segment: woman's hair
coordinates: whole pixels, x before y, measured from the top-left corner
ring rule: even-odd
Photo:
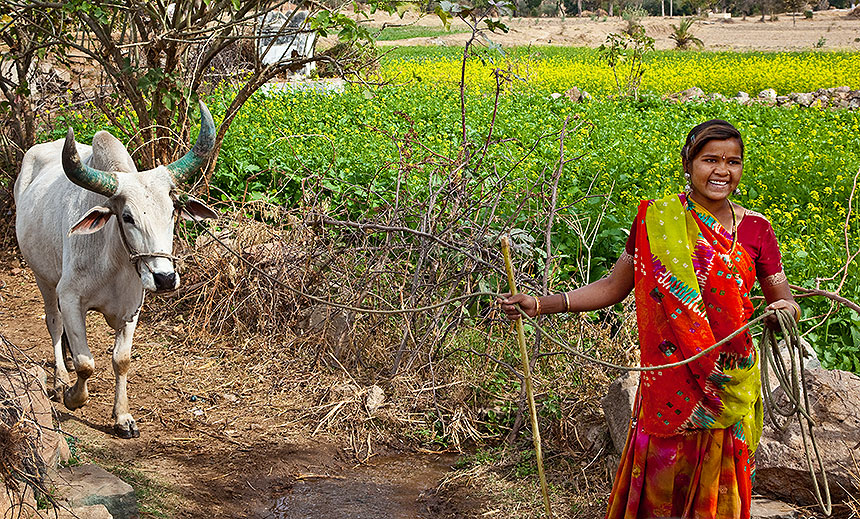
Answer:
[[[741,157],[743,157],[744,149],[743,141],[740,133],[733,125],[726,121],[718,119],[713,119],[702,123],[693,128],[688,135],[685,144],[681,150],[681,155],[685,168],[689,161],[696,157],[706,143],[712,140],[718,140],[737,139],[740,145]]]

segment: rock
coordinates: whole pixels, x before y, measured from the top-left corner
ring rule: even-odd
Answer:
[[[714,101],[727,102],[728,98],[722,94],[720,93],[712,93],[707,96],[708,101]]]
[[[801,337],[800,342],[804,350],[802,364],[805,370],[822,368],[816,352],[806,340]],[[784,340],[778,342],[779,354],[787,368],[790,370],[790,366],[789,353]],[[773,372],[772,367],[769,371],[769,377],[770,387],[772,392],[780,387]]]
[[[748,104],[750,97],[748,93],[741,91],[735,96],[734,100],[740,104],[744,104],[742,105]]]
[[[562,97],[562,94],[557,92],[554,92],[550,94],[550,97],[554,100],[556,100]]]
[[[373,385],[368,389],[365,401],[365,406],[369,414],[373,415],[376,411],[383,403],[385,399],[385,395],[383,389],[377,385]]]
[[[70,456],[69,447],[63,435],[57,432],[53,422],[53,409],[46,391],[47,374],[40,366],[33,366],[27,370],[9,373],[5,376],[0,378],[0,385],[7,394],[14,395],[14,400],[21,408],[24,417],[35,422],[38,426],[38,431],[34,431],[34,436],[37,440],[39,455],[47,468],[51,470],[55,469],[60,463],[68,460]]]
[[[565,91],[564,95],[571,101],[575,103],[580,101],[583,97],[582,93],[579,88],[575,86]]]
[[[54,482],[57,488],[58,498],[68,503],[70,508],[97,505],[104,505],[114,519],[135,519],[139,516],[134,489],[117,477],[96,465],[89,464],[72,467],[66,467],[60,470]]]
[[[753,497],[751,505],[751,519],[798,519],[797,511],[789,505],[785,503],[768,499],[761,497]]]
[[[56,517],[51,511],[47,515],[43,513],[43,517],[54,519],[113,519],[113,516],[104,505],[99,504],[97,505],[93,505],[73,508],[71,509],[58,509]]]
[[[777,106],[786,106],[791,104],[791,99],[787,96],[777,96],[776,101]]]
[[[807,107],[811,106],[812,102],[813,102],[815,97],[812,93],[793,93],[788,96],[796,103],[802,106]]]
[[[814,430],[821,456],[827,471],[828,482],[834,502],[847,499],[860,493],[855,473],[855,461],[860,458],[860,377],[851,373],[837,370],[809,369],[806,373],[812,416],[816,424]],[[816,503],[806,459],[801,432],[795,419],[791,421],[785,433],[780,433],[766,419],[764,433],[756,454],[756,478],[754,491],[808,505]],[[781,389],[774,393],[778,403],[784,400]]]
[[[771,88],[770,89],[766,89],[760,92],[757,97],[761,100],[770,101],[776,101],[777,95],[776,91]]]
[[[34,512],[37,507],[37,503],[32,488],[28,486],[23,486],[23,492],[20,490],[11,495],[4,489],[0,490],[0,517],[5,518],[16,518],[29,519],[37,516]]]
[[[636,392],[639,384],[639,372],[627,372],[611,384],[606,395],[601,402],[611,438],[616,451],[619,453],[623,450],[629,430],[631,416],[635,401]]]
[[[701,88],[697,87],[692,87],[683,91],[678,94],[679,100],[681,102],[688,102],[692,100],[696,100],[700,99],[705,95]]]
[[[343,360],[350,344],[350,333],[354,319],[353,315],[325,305],[315,305],[306,313],[307,317],[298,324],[298,331],[303,334],[312,333],[321,333],[332,348],[335,355],[339,360]]]

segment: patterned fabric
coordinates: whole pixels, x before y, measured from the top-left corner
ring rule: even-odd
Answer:
[[[684,517],[749,518],[751,460],[761,434],[762,416],[758,359],[748,332],[744,332],[713,352],[683,366],[652,372],[643,372],[632,426],[610,501],[608,518]],[[648,366],[668,364],[691,357],[746,324],[754,311],[748,295],[756,276],[753,260],[711,214],[681,194],[659,200],[643,201],[637,214],[635,252],[635,292],[642,364]]]
[[[611,519],[679,518],[688,519],[750,519],[750,510],[752,477],[754,469],[742,428],[739,424],[729,428],[701,430],[692,434],[663,437],[648,435],[634,419],[616,477],[607,515]],[[635,417],[641,416],[637,398]]]

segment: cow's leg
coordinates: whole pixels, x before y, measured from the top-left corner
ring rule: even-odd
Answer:
[[[87,379],[94,373],[94,360],[87,344],[85,311],[81,307],[79,301],[73,298],[60,298],[60,306],[63,310],[63,325],[64,333],[67,339],[77,377],[75,383],[64,391],[63,398],[64,405],[70,410],[74,410],[85,405],[88,399]],[[59,366],[62,362],[62,347],[54,352],[60,355],[56,361]]]
[[[114,430],[120,438],[134,438],[139,437],[139,429],[129,410],[127,391],[127,374],[130,366],[132,341],[133,335],[136,328],[138,313],[131,322],[124,322],[115,327],[116,335],[112,358],[112,364],[115,376],[115,395],[113,413],[115,420]]]
[[[62,315],[60,311],[59,304],[55,287],[51,284],[37,278],[36,281],[43,298],[45,311],[45,320],[51,338],[54,355],[55,366],[54,377],[55,375],[54,386],[55,395],[58,400],[65,390],[71,385],[67,367],[63,350],[63,334],[64,328]]]

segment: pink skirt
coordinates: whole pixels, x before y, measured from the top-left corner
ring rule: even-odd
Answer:
[[[680,518],[685,519],[749,519],[754,463],[740,424],[724,429],[708,429],[686,435],[659,437],[647,434],[636,421],[632,421],[611,494],[606,519]],[[634,415],[639,415],[638,401]]]

